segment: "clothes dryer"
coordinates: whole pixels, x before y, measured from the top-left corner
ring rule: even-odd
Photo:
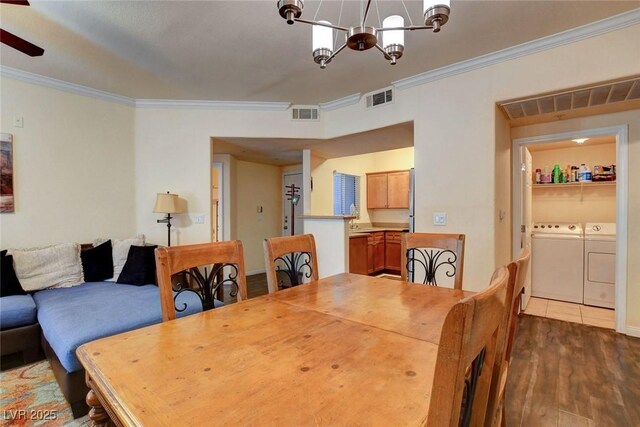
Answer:
[[[616,223],[587,223],[585,227],[584,260],[584,304],[608,308],[615,308],[615,281],[616,259]]]
[[[583,303],[583,265],[584,249],[583,230],[581,225],[577,223],[545,223],[534,223],[532,230],[532,256],[531,260],[532,268],[532,296],[576,303]]]

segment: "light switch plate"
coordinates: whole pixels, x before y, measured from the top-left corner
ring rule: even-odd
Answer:
[[[23,117],[21,116],[14,116],[14,127],[19,128],[23,128]]]
[[[433,215],[433,225],[441,226],[445,226],[446,224],[446,213],[444,212],[434,212]]]
[[[193,222],[196,224],[204,224],[205,222],[205,215],[203,214],[194,214],[193,217]]]

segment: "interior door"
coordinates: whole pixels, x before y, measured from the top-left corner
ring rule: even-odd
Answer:
[[[282,236],[288,236],[292,235],[291,230],[292,222],[292,204],[287,193],[291,191],[291,185],[293,184],[297,189],[296,194],[300,196],[298,203],[294,206],[293,223],[293,230],[295,235],[304,234],[302,217],[304,202],[302,192],[303,177],[302,173],[292,173],[283,175],[282,204],[283,202],[282,217]]]
[[[530,151],[524,146],[520,149],[521,179],[520,178],[521,185],[521,232],[520,245],[521,249],[526,248],[531,249],[532,211],[532,190],[533,180],[532,159]],[[524,309],[528,303],[531,296],[531,263],[529,263],[529,267],[526,273],[525,278],[524,294],[521,303],[521,308]]]

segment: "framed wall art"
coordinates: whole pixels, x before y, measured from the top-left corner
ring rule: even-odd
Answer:
[[[11,134],[5,133],[0,133],[0,213],[10,213],[14,212],[14,199],[13,176],[13,138]]]

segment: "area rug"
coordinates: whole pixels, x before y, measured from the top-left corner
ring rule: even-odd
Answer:
[[[88,416],[74,420],[71,409],[64,397],[55,379],[49,364],[47,360],[1,372],[0,373],[0,426],[59,426],[82,427],[91,425]]]

